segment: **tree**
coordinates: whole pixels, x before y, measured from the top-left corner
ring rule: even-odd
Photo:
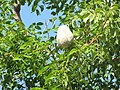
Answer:
[[[120,27],[120,0],[96,0],[98,1],[92,0],[49,0],[22,0],[18,1],[14,0],[0,0],[0,60],[0,82],[3,90],[23,89],[40,90],[71,90],[94,89],[102,89],[106,90],[113,89],[118,90],[120,87]],[[51,10],[51,15],[55,16],[50,20],[52,24],[57,20],[59,20],[61,24],[67,24],[73,32],[74,36],[74,44],[69,50],[65,48],[59,49],[56,45],[56,38],[52,36],[42,38],[41,34],[46,35],[51,30],[57,31],[56,30],[59,26],[53,25],[53,28],[48,28],[44,31],[41,30],[41,26],[44,25],[44,22],[40,22],[32,23],[27,29],[20,19],[19,13],[19,9],[17,13],[15,8],[16,8],[15,4],[18,4],[17,8],[21,6],[21,5],[25,5],[27,2],[28,6],[32,5],[32,12],[36,12],[38,16],[45,8]],[[15,14],[19,16],[17,20],[15,17]]]

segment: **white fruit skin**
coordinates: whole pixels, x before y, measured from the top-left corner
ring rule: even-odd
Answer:
[[[67,25],[63,25],[59,27],[57,33],[57,42],[58,46],[67,47],[70,45],[73,40],[73,36],[74,37],[72,33]]]

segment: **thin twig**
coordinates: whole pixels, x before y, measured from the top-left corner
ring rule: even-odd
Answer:
[[[88,19],[87,23],[87,27],[86,36],[89,36],[90,25],[90,21]],[[86,45],[90,44],[89,43],[89,40],[86,40]]]
[[[106,23],[109,19],[109,17],[108,15],[102,26],[102,30],[103,30]]]

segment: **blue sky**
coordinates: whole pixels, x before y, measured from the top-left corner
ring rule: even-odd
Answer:
[[[25,5],[21,7],[21,18],[26,27],[30,27],[28,26],[35,22],[37,23],[38,22],[44,22],[42,23],[48,22],[50,18],[54,18],[53,17],[51,14],[51,10],[44,9],[44,10],[41,14],[37,16],[37,14],[36,13],[31,11],[32,10],[32,6],[28,6],[26,3]],[[56,34],[54,30],[53,30],[49,32],[49,35],[52,36],[56,36]],[[52,25],[50,22],[48,25],[48,28],[51,28],[52,26]],[[42,30],[45,30],[45,25],[43,25],[42,28]],[[58,25],[59,21],[58,22],[57,20],[56,25]]]
[[[42,21],[43,22],[48,21],[48,19],[52,17],[51,15],[51,11],[45,9],[42,13],[40,13],[42,14],[37,16],[35,12],[31,13],[31,10],[32,6],[30,6],[28,7],[26,3],[25,5],[21,7],[21,17],[23,22],[26,26],[27,27],[34,22],[37,22]]]

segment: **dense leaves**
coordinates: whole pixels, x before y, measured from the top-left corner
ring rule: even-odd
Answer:
[[[113,89],[118,90],[120,87],[120,27],[120,0],[96,0],[98,1],[90,0],[20,0],[20,5],[25,5],[25,3],[28,3],[28,6],[32,5],[31,11],[36,13],[37,15],[42,14],[41,12],[45,9],[51,10],[51,14],[54,17],[49,21],[53,23],[58,19],[60,24],[67,24],[70,28],[74,35],[74,40],[73,44],[70,48],[66,48],[60,49],[56,44],[55,36],[49,34],[50,31],[53,30],[55,31],[58,26],[54,25],[53,28],[47,28],[43,31],[41,26],[44,25],[44,22],[40,22],[32,23],[27,29],[22,22],[18,21],[17,22],[13,20],[12,6],[14,1],[8,0],[0,0],[0,73],[0,84],[3,90],[23,89],[40,90],[78,90],[87,89],[89,90],[94,89],[98,89],[96,90],[102,89],[106,90]]]

